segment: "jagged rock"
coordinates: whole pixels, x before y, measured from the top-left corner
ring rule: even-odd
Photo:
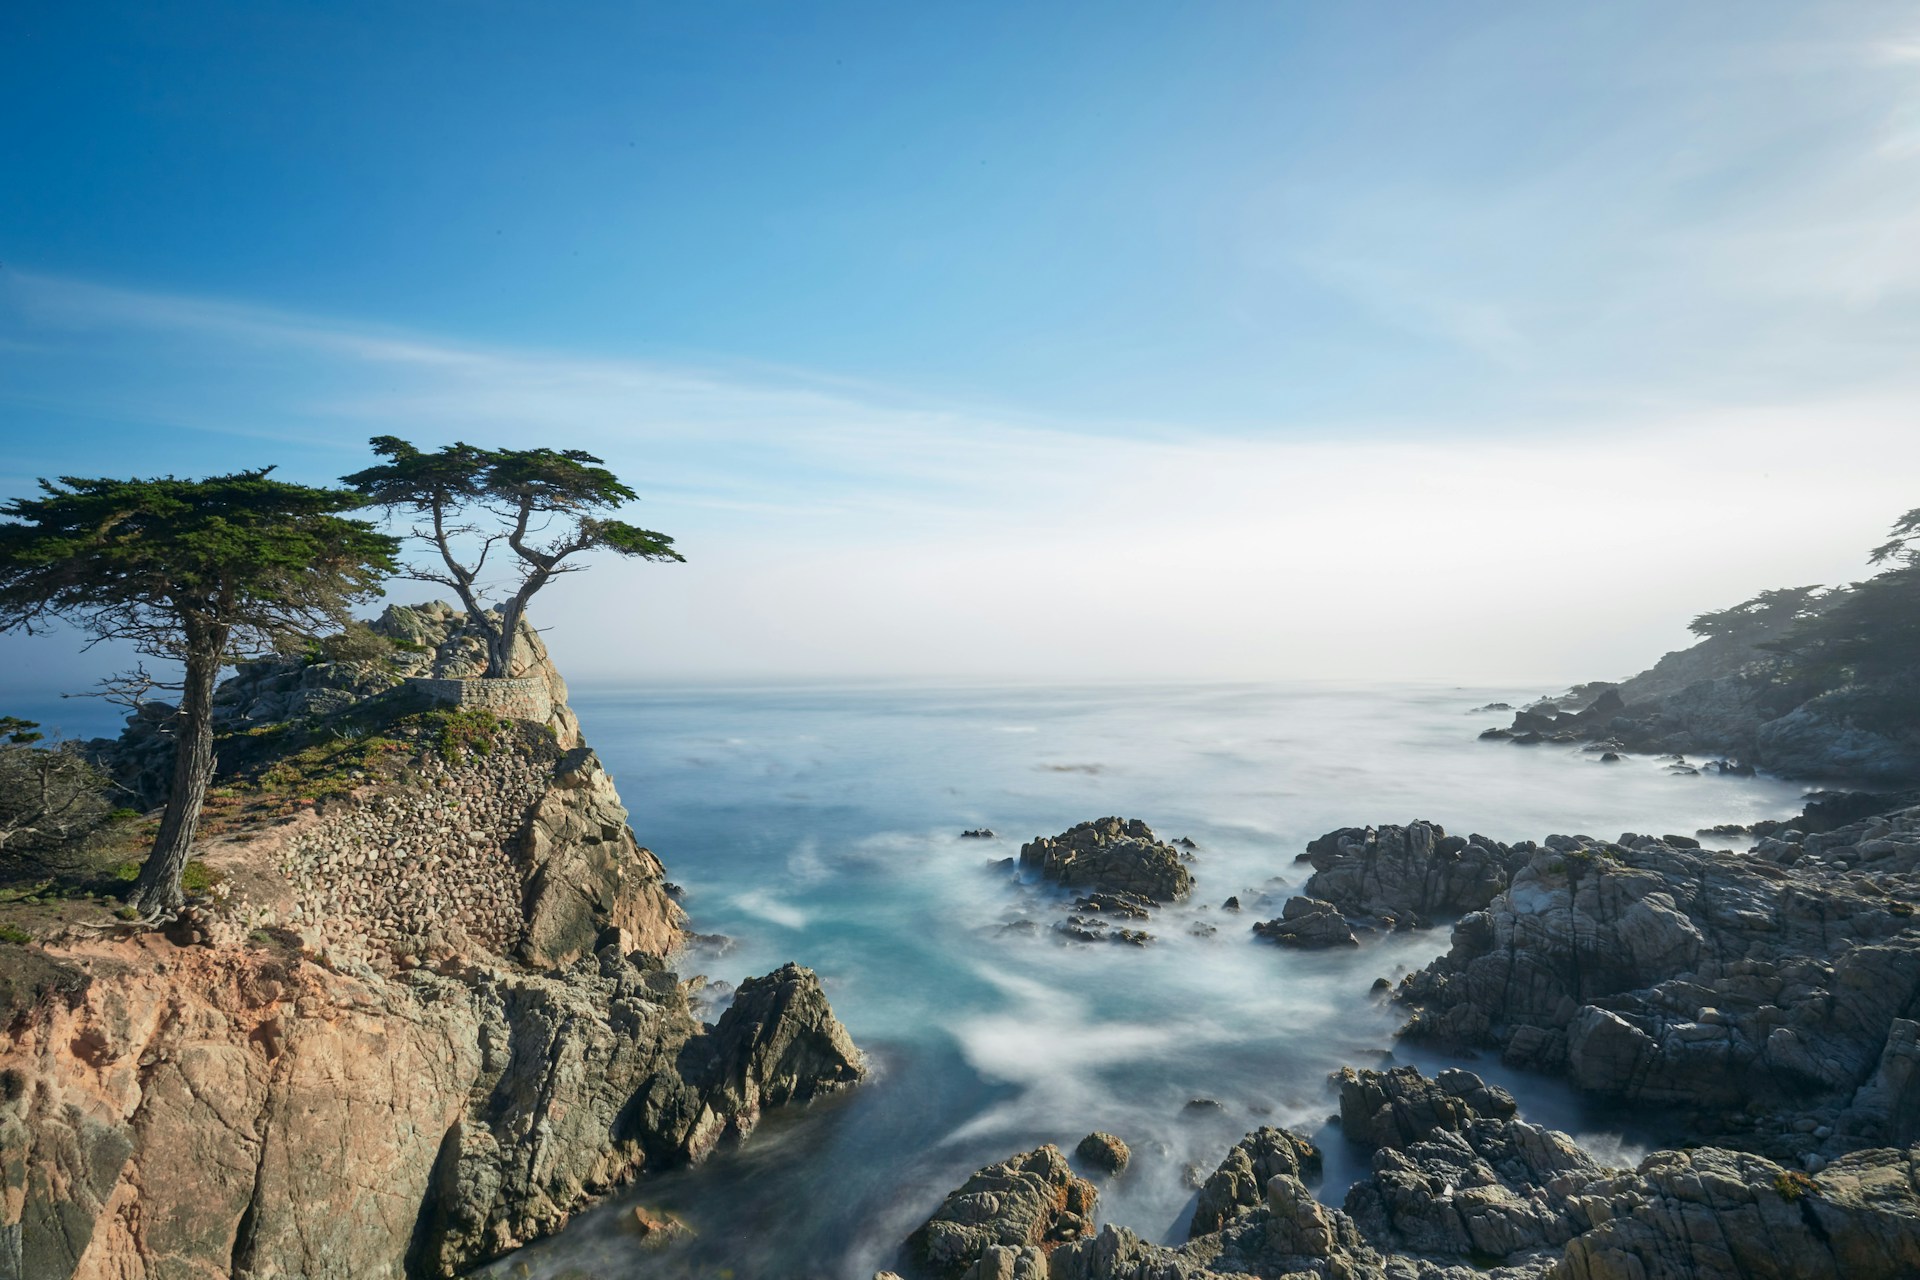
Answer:
[[[808,1100],[859,1081],[864,1073],[863,1059],[833,1013],[813,971],[789,963],[772,974],[742,981],[711,1037],[713,1057],[700,1073],[708,1085],[710,1111],[741,1133],[750,1132],[764,1108]]]
[[[37,1002],[0,1049],[0,1276],[55,1280],[79,1274],[382,1277],[453,1275],[563,1225],[580,1206],[643,1169],[699,1156],[717,1131],[748,1128],[762,1107],[804,1099],[857,1078],[857,1064],[817,1049],[846,1041],[805,970],[784,970],[759,981],[766,995],[710,1033],[692,1018],[674,975],[640,969],[610,949],[555,976],[476,967],[446,976],[418,969],[400,979],[335,973],[296,955],[231,947],[178,947],[150,935],[69,950],[63,960],[86,979],[66,1000]]]
[[[1920,1275],[1920,1148],[1871,1150],[1838,1159],[1812,1178],[1756,1156],[1711,1148],[1649,1155],[1637,1172],[1585,1187],[1580,1195],[1596,1225],[1569,1242],[1559,1276],[1567,1280],[1885,1280]]]
[[[1426,1140],[1441,1132],[1458,1132],[1475,1118],[1509,1119],[1517,1113],[1517,1103],[1507,1091],[1484,1083],[1478,1076],[1463,1070],[1447,1070],[1430,1080],[1413,1067],[1400,1067],[1385,1072],[1344,1069],[1336,1075],[1343,1132],[1354,1140],[1373,1147],[1400,1147]]]
[[[1457,925],[1450,952],[1404,982],[1399,995],[1416,1008],[1405,1033],[1463,1045],[1495,1045],[1515,1065],[1568,1072],[1582,1088],[1631,1099],[1689,1105],[1704,1139],[1731,1137],[1715,1108],[1734,1113],[1757,1101],[1834,1122],[1818,1141],[1803,1129],[1757,1130],[1739,1140],[1793,1160],[1818,1149],[1827,1158],[1868,1142],[1907,1141],[1916,1135],[1889,1099],[1912,1097],[1904,1025],[1920,1007],[1920,808],[1791,841],[1765,839],[1750,856],[1706,851],[1629,833],[1616,842],[1555,836],[1533,854],[1504,894]]]
[[[1302,1180],[1317,1179],[1322,1169],[1322,1152],[1308,1140],[1282,1128],[1262,1127],[1240,1140],[1202,1186],[1189,1232],[1190,1239],[1219,1231],[1231,1221],[1260,1207],[1265,1201],[1265,1189],[1273,1178],[1284,1175]]]
[[[1076,1146],[1074,1154],[1087,1164],[1111,1174],[1118,1174],[1124,1171],[1131,1159],[1131,1153],[1126,1143],[1115,1135],[1101,1131],[1087,1134]]]
[[[1251,931],[1258,936],[1281,945],[1310,949],[1359,945],[1350,923],[1332,903],[1296,896],[1284,903],[1282,918],[1255,923]]]
[[[540,967],[564,964],[595,949],[612,929],[622,950],[665,956],[680,942],[683,915],[667,890],[664,865],[636,840],[614,785],[592,750],[582,746],[566,753],[554,767],[548,790],[533,809],[516,853],[524,888],[526,925],[520,948],[522,958]]]
[[[1469,1072],[1451,1069],[1430,1080],[1411,1067],[1384,1072],[1343,1070],[1338,1077],[1343,1132],[1375,1149],[1369,1178],[1350,1187],[1345,1208],[1366,1238],[1377,1247],[1394,1251],[1504,1259],[1562,1245],[1585,1223],[1569,1215],[1568,1199],[1575,1187],[1603,1173],[1566,1135],[1517,1121],[1514,1098]]]
[[[1036,1272],[1027,1249],[1047,1250],[1087,1233],[1099,1194],[1092,1184],[1075,1176],[1058,1148],[1048,1145],[979,1171],[946,1199],[932,1217],[909,1237],[907,1249],[916,1262],[938,1277],[1048,1275],[1043,1263]],[[991,1271],[971,1271],[995,1245],[1013,1254],[995,1253]]]
[[[1085,888],[1108,893],[1125,893],[1161,903],[1184,899],[1192,889],[1193,879],[1177,849],[1158,840],[1145,822],[1110,817],[1079,824],[1056,837],[1035,839],[1021,846],[1020,869],[1067,888]]]
[[[1880,686],[1844,687],[1782,707],[1781,656],[1762,647],[1786,636],[1782,623],[1756,621],[1737,632],[1712,636],[1685,650],[1668,653],[1651,668],[1593,698],[1591,685],[1516,714],[1512,730],[1491,730],[1480,735],[1520,741],[1528,732],[1572,740],[1613,740],[1621,748],[1650,753],[1722,754],[1735,758],[1721,771],[1749,773],[1754,765],[1792,777],[1865,779],[1908,784],[1920,777],[1920,736],[1910,728],[1888,728],[1877,715],[1872,727],[1862,723],[1861,708],[1910,687],[1913,673],[1892,676]]]
[[[1189,1241],[1177,1248],[1152,1244],[1117,1224],[1052,1248],[1029,1237],[1058,1186],[1044,1181],[1003,1195],[1008,1170],[1040,1153],[984,1170],[943,1205],[956,1251],[944,1275],[1045,1278],[1049,1280],[1243,1280],[1247,1277],[1329,1280],[1709,1280],[1798,1280],[1903,1280],[1920,1266],[1920,1149],[1871,1151],[1843,1158],[1811,1178],[1755,1156],[1711,1148],[1653,1154],[1634,1172],[1603,1170],[1563,1135],[1514,1119],[1510,1097],[1463,1071],[1430,1080],[1404,1068],[1391,1073],[1347,1072],[1340,1077],[1347,1127],[1379,1139],[1370,1173],[1351,1188],[1344,1212],[1317,1204],[1304,1182],[1313,1148],[1300,1136],[1269,1128],[1247,1136],[1208,1181]]]
[[[1338,829],[1308,844],[1306,857],[1315,870],[1302,889],[1306,897],[1326,901],[1350,917],[1387,917],[1407,924],[1482,909],[1507,885],[1512,869],[1525,861],[1525,853],[1481,835],[1450,836],[1438,824],[1416,821],[1407,825]]]

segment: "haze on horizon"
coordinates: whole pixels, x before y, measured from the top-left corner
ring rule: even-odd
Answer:
[[[1270,5],[756,6],[112,4],[81,9],[28,0],[0,14],[0,149],[14,198],[0,203],[0,497],[24,494],[42,474],[202,474],[274,463],[285,477],[323,483],[367,464],[367,437],[591,448],[644,495],[633,518],[678,538],[686,566],[602,564],[541,596],[535,618],[576,680],[891,676],[990,680],[1366,678],[1538,683],[1623,675],[1684,642],[1687,618],[1769,587],[1857,579],[1886,526],[1920,496],[1920,19],[1904,6],[1475,4],[1367,9]],[[105,666],[72,632],[0,643],[0,690],[83,689]]]

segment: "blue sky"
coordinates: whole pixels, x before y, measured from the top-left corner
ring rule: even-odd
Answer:
[[[1911,6],[1405,4],[68,4],[19,0],[0,13],[0,490],[63,471],[203,472],[266,462],[317,481],[362,465],[367,435],[580,443],[606,454],[648,498],[638,518],[681,535],[697,556],[684,570],[607,570],[685,624],[648,652],[657,671],[1026,675],[1605,674],[1671,644],[1688,613],[1769,584],[1849,576],[1878,529],[1913,503],[1913,346],[1920,327],[1920,19]],[[1505,646],[1327,646],[1299,616],[1427,589],[1434,609],[1505,598],[1564,634],[1580,602],[1553,589],[1567,572],[1618,578],[1625,603],[1601,638]],[[1217,616],[1232,642],[1167,632],[1138,646],[1016,634],[1010,611],[1099,608],[1107,590]],[[586,637],[614,605],[578,592],[551,605],[590,673],[627,669]],[[1471,495],[1539,552],[1522,570],[1450,510]],[[1418,542],[1440,559],[1408,581],[1391,573],[1391,549]],[[1574,526],[1605,534],[1589,552],[1538,534]],[[15,648],[38,673],[69,671],[51,647]],[[1447,483],[1415,509],[1387,491]]]

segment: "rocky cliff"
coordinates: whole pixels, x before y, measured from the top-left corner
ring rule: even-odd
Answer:
[[[565,688],[528,632],[529,672],[551,680],[555,717],[542,726],[409,705],[392,664],[292,662],[244,670],[221,691],[228,719],[196,901],[169,935],[72,930],[0,954],[0,1280],[192,1277],[424,1277],[453,1275],[561,1227],[594,1197],[650,1168],[702,1158],[728,1135],[750,1133],[765,1108],[806,1101],[859,1080],[864,1066],[811,971],[793,966],[745,983],[716,1024],[703,1024],[670,963],[684,926],[657,859],[635,841],[617,793],[565,706]],[[466,640],[457,614],[390,610],[382,627],[424,637],[409,661],[442,674]],[[151,756],[154,743],[135,725],[128,755]]]

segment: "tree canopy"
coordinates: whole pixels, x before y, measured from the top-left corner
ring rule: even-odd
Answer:
[[[1776,630],[1814,615],[1824,594],[1822,586],[1815,585],[1767,590],[1735,606],[1698,615],[1689,623],[1689,630],[1705,638],[1740,635],[1758,635]]]
[[[387,461],[342,478],[368,505],[411,514],[418,522],[409,533],[426,546],[431,560],[407,567],[406,576],[451,588],[488,639],[488,677],[510,676],[514,640],[530,599],[554,577],[587,567],[569,559],[597,549],[648,561],[684,561],[669,536],[602,515],[638,496],[592,453],[551,448],[490,450],[458,442],[428,453],[393,435],[371,440],[373,452]],[[502,598],[496,614],[488,601],[496,586],[487,566],[503,545],[511,557],[504,568],[495,562]]]
[[[38,495],[0,505],[0,630],[44,631],[63,621],[84,630],[90,643],[128,641],[138,653],[181,663],[180,702],[174,725],[177,746],[166,815],[135,890],[135,904],[156,915],[180,905],[180,881],[212,766],[211,696],[220,667],[233,659],[342,625],[350,604],[373,595],[395,564],[397,542],[367,522],[344,514],[364,503],[357,493],[276,481],[268,468],[196,480],[63,478],[40,482]]]

